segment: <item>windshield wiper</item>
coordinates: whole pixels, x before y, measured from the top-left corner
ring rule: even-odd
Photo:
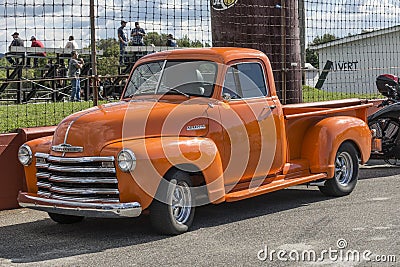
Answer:
[[[179,90],[175,88],[168,88],[168,91],[173,91],[185,96],[188,98],[190,98],[190,95]]]

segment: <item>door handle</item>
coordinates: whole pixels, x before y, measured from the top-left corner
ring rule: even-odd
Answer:
[[[274,105],[268,106],[269,105],[265,106],[266,110],[267,108],[271,110],[272,110],[276,108],[278,106]]]

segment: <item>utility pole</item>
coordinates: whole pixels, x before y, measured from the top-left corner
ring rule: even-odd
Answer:
[[[305,15],[306,17],[305,11],[305,7],[304,0],[298,0],[299,2],[298,1],[299,10],[298,8],[299,14],[299,19],[300,35],[301,55],[302,78],[302,84],[305,85],[306,78],[305,75],[306,52],[306,39],[305,34],[306,36],[305,30],[306,32]]]
[[[97,68],[96,44],[96,39],[95,18],[95,9],[94,0],[90,0],[90,15],[91,35],[91,55],[92,75],[93,96],[93,105],[96,106],[98,105],[98,89],[97,85],[98,81]]]
[[[260,50],[266,54],[269,58],[274,72],[274,76],[279,97],[283,103],[298,103],[302,101],[301,54],[299,19],[299,0],[279,0],[273,1],[257,0],[223,1],[215,0],[211,2],[211,19],[213,46],[227,46],[252,48]]]

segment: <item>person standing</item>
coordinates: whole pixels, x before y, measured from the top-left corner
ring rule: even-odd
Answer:
[[[79,48],[78,45],[74,39],[74,36],[69,36],[69,38],[67,42],[66,41],[65,49],[70,49],[75,50]]]
[[[18,32],[15,32],[12,34],[13,40],[9,46],[9,50],[12,46],[19,46],[24,47],[24,43],[22,39],[19,37],[19,33]],[[6,58],[10,64],[11,64],[15,65],[19,63],[17,59],[16,62],[12,57],[8,56]],[[23,55],[25,53],[7,53],[7,55],[18,55],[22,54]]]
[[[37,47],[44,48],[44,46],[42,42],[38,40],[37,40],[35,36],[32,36],[30,40],[31,40],[31,47]],[[44,52],[40,53],[29,53],[28,56],[30,55],[37,56],[46,57],[46,53]],[[34,67],[37,67],[38,65],[38,59],[36,56],[34,59]],[[30,66],[30,57],[27,57],[27,66]]]
[[[124,63],[125,52],[125,48],[128,44],[128,35],[125,29],[127,22],[124,20],[121,21],[121,25],[118,29],[118,37],[120,49],[120,52],[119,63],[122,64]]]
[[[135,28],[131,30],[132,44],[135,46],[144,46],[144,43],[143,38],[146,34],[143,28],[140,27],[139,22],[135,22]]]
[[[72,78],[71,81],[72,90],[71,91],[71,96],[70,100],[73,101],[80,101],[80,89],[81,91],[80,85],[80,81],[79,76],[82,68],[84,64],[84,60],[81,58],[78,59],[79,54],[75,51],[71,51],[71,58],[69,62],[68,71],[68,76]]]

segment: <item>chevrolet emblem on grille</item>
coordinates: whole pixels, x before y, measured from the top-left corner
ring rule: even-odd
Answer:
[[[52,151],[59,152],[74,152],[78,153],[79,152],[83,152],[83,147],[77,146],[71,146],[73,145],[63,143],[63,144],[58,145],[54,146],[51,147]]]

